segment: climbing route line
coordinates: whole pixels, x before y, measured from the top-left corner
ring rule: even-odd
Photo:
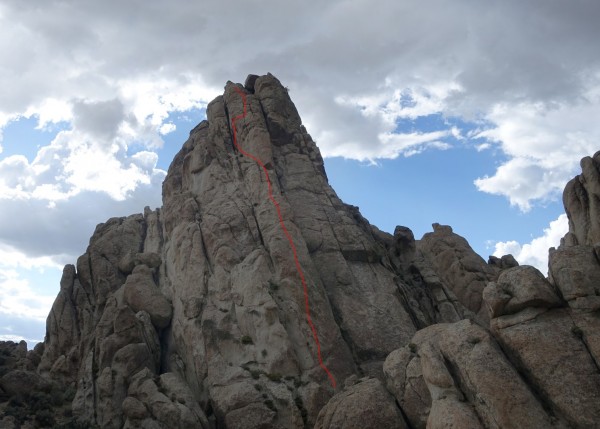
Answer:
[[[236,149],[245,156],[251,159],[258,164],[265,174],[268,190],[268,197],[274,206],[276,210],[281,228],[290,245],[293,254],[294,262],[302,284],[304,297],[306,318],[309,326],[312,332],[317,349],[317,355],[320,367],[325,371],[334,390],[336,386],[336,381],[334,377],[323,361],[320,343],[318,337],[316,328],[311,318],[307,284],[298,257],[296,247],[290,234],[284,222],[279,204],[273,196],[271,181],[266,167],[260,159],[250,153],[246,152],[238,143],[237,136],[236,121],[246,118],[247,108],[246,95],[237,85],[234,89],[241,97],[243,104],[243,113],[232,118],[231,121],[233,133],[233,142]]]

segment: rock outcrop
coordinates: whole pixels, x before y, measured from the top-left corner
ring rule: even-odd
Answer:
[[[192,418],[205,427],[304,427],[314,425],[321,410],[347,376],[383,377],[382,364],[389,353],[406,344],[418,329],[434,323],[460,320],[467,312],[418,252],[411,231],[399,228],[393,236],[377,230],[362,217],[357,208],[344,204],[329,186],[319,151],[304,127],[284,87],[271,75],[248,78],[245,87],[228,82],[224,94],[208,105],[207,118],[195,128],[170,167],[163,185],[163,208],[110,221],[97,227],[87,251],[74,266],[66,266],[59,294],[48,320],[48,332],[39,371],[43,376],[72,386],[77,390],[72,409],[78,419],[105,427],[122,427],[152,420],[157,427],[188,427]],[[180,380],[187,389],[185,405],[160,392],[163,377]],[[267,178],[255,160],[233,147],[232,118],[240,116],[235,129],[240,147],[264,164],[277,207],[269,200]],[[318,347],[307,319],[305,297],[293,255],[295,251],[306,280],[310,314],[319,339]],[[292,249],[280,224],[277,210],[296,249]],[[161,416],[169,410],[169,425]],[[324,366],[330,371],[334,379],[328,379]]]
[[[488,322],[489,318],[482,301],[482,292],[488,282],[493,280],[498,276],[499,267],[495,264],[488,264],[478,255],[472,249],[464,238],[454,233],[451,227],[446,225],[440,225],[436,223],[433,227],[433,232],[425,234],[418,243],[418,247],[424,254],[430,264],[439,277],[456,296],[461,303],[469,310],[475,314],[483,321]]]
[[[589,196],[600,184],[598,177],[584,170],[593,164],[585,158],[582,163],[586,180],[579,177],[570,182],[565,191],[565,208],[570,218],[570,229],[559,248],[550,250],[548,280],[536,268],[517,265],[512,257],[490,258],[491,270],[483,268],[482,260],[471,256],[465,241],[453,235],[451,229],[439,226],[419,243],[435,269],[468,308],[477,313],[479,317],[450,324],[436,324],[418,331],[408,345],[391,353],[384,364],[385,381],[389,391],[394,394],[412,428],[506,428],[521,427],[544,428],[596,428],[600,423],[600,360],[598,311],[600,307],[600,266],[591,225],[600,214]],[[481,315],[482,307],[488,312],[489,328]],[[578,198],[573,198],[574,188],[578,189]]]
[[[594,245],[600,242],[600,220],[598,216],[600,212],[600,151],[594,154],[593,157],[584,157],[581,161],[582,174],[577,176],[568,182],[563,193],[563,201],[569,221],[569,231],[564,239],[566,244],[570,246],[577,245]]]
[[[11,359],[0,379],[0,399],[30,399],[20,388],[24,383],[38,390],[70,392],[53,407],[85,427],[122,428],[467,428],[592,428],[600,419],[599,271],[593,223],[599,214],[590,197],[599,185],[586,162],[585,181],[567,188],[567,198],[571,230],[561,247],[551,251],[549,280],[532,267],[519,266],[510,255],[485,262],[449,226],[433,225],[434,231],[416,241],[410,229],[399,225],[391,236],[365,221],[357,208],[343,203],[329,185],[319,150],[307,132],[285,88],[273,75],[249,76],[244,86],[228,82],[223,95],[208,104],[207,119],[195,127],[172,163],[163,185],[163,207],[127,217],[111,219],[96,228],[86,252],[74,264],[65,267],[59,293],[48,317],[46,341],[31,352],[12,344],[20,358]],[[33,409],[13,407],[13,414],[0,421],[7,427],[50,424]]]
[[[419,331],[409,345],[390,354],[384,367],[389,387],[408,417],[412,427],[419,428],[476,428],[551,427],[552,420],[513,366],[489,332],[468,319],[452,324],[437,324]]]

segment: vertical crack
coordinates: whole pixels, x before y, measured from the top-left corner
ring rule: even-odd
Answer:
[[[194,196],[193,199],[196,205],[195,222],[198,228],[200,236],[200,241],[201,247],[209,269],[209,272],[211,275],[214,274],[213,265],[211,261],[210,256],[207,249],[204,238],[201,225],[201,218],[200,209],[201,205],[196,196]]]
[[[544,391],[541,386],[538,386],[529,370],[521,360],[518,355],[511,353],[510,348],[502,339],[499,335],[492,331],[488,331],[494,339],[500,351],[507,361],[514,369],[518,374],[520,379],[532,395],[538,402],[551,419],[559,419],[563,421],[566,420],[560,411],[554,409],[554,404]]]
[[[588,354],[598,373],[600,373],[600,364],[592,352],[587,341],[584,331],[577,325],[573,319],[572,314],[568,313],[570,319],[573,324],[571,331],[577,338],[579,338]]]
[[[475,415],[479,421],[482,427],[487,427],[475,404],[477,399],[472,393],[464,384],[460,376],[456,367],[445,354],[441,353],[443,359],[444,365],[453,381],[454,386],[458,389],[465,399],[469,401],[469,404]],[[502,427],[494,419],[494,422],[498,428]],[[490,418],[494,418],[491,414]]]
[[[144,251],[146,238],[147,236],[148,223],[146,221],[146,217],[145,214],[141,222],[141,228],[142,228],[139,246],[138,245],[139,250],[137,250],[141,253],[145,252]]]
[[[207,262],[207,265],[209,269],[209,272],[212,276],[214,273],[213,266],[208,253],[203,235],[202,230],[200,223],[201,222],[197,222],[198,230],[199,231],[201,244],[204,255]]]
[[[91,255],[88,253],[87,257],[88,261],[88,266],[90,277],[90,284],[92,291],[92,292],[94,299],[94,304],[96,300],[96,291],[94,277],[92,265]]]
[[[237,152],[235,148],[234,142],[233,139],[233,132],[231,120],[228,108],[227,109],[227,104],[224,97],[223,96],[223,100],[224,112],[226,117],[227,123],[227,129],[229,130],[229,134],[230,146],[234,154]]]
[[[164,244],[165,238],[164,240],[163,224],[161,219],[162,215],[162,209],[157,207],[156,211],[157,215],[156,218],[157,224],[157,228],[159,236],[160,248],[162,249]]]
[[[422,326],[422,324],[418,319],[410,305],[409,300],[407,296],[407,291],[404,290],[403,286],[398,279],[398,277],[394,277],[394,282],[399,293],[399,301],[402,306],[409,316],[416,330],[424,328],[426,326]]]
[[[397,399],[394,400],[395,404],[398,409],[404,420],[405,425],[407,429],[415,429],[413,425],[411,423],[405,412],[399,403]]]
[[[251,208],[253,218],[255,222],[259,239],[262,245],[262,246],[266,248],[266,246],[258,221],[253,205]]]
[[[91,376],[92,386],[93,408],[93,412],[94,422],[97,422],[97,405],[98,400],[97,395],[97,385],[96,381],[98,368],[97,367],[95,347],[91,349],[92,357],[92,365],[91,372],[92,372]]]
[[[584,346],[598,372],[600,373],[600,366],[598,362],[592,352],[585,338],[585,336],[584,334],[581,338],[582,343]]]

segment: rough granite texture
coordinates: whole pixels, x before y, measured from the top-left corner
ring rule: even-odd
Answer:
[[[70,392],[46,407],[56,414],[52,424],[79,422],[86,427],[121,428],[487,428],[594,428],[600,421],[600,283],[598,207],[598,155],[582,160],[583,174],[567,185],[564,198],[571,229],[558,249],[551,249],[548,280],[533,267],[519,266],[511,255],[484,261],[448,226],[433,224],[433,232],[416,241],[410,228],[398,226],[392,235],[378,230],[364,219],[357,208],[343,203],[329,185],[319,150],[307,132],[285,88],[273,75],[249,76],[244,86],[228,82],[223,93],[207,106],[207,119],[196,126],[171,164],[163,186],[163,207],[98,225],[85,252],[74,265],[66,265],[58,294],[47,321],[46,341],[28,353],[25,344],[0,344],[0,391],[0,427],[43,427],[45,419],[30,392]],[[275,207],[268,198],[265,174],[256,162],[234,149],[230,119],[243,114],[243,101],[236,89],[246,93],[247,115],[236,121],[238,144],[263,162],[307,282],[311,317],[317,329],[324,361],[336,380],[335,389],[318,362],[316,345],[306,318],[304,294],[288,240],[282,232]]]

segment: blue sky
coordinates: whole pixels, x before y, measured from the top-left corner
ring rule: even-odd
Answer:
[[[0,233],[0,338],[42,340],[45,316],[57,292],[62,267],[83,253],[96,223],[161,205],[161,184],[169,164],[194,126],[204,118],[206,104],[222,91],[226,80],[243,82],[247,74],[274,73],[288,88],[305,124],[324,155],[329,181],[344,201],[357,206],[371,223],[391,233],[396,225],[410,226],[418,239],[436,222],[451,225],[482,257],[511,253],[522,263],[532,264],[545,272],[548,246],[556,246],[568,227],[561,203],[562,188],[579,170],[579,159],[600,150],[600,86],[599,1],[585,0],[566,2],[547,0],[488,2],[455,1],[450,9],[444,0],[413,2],[352,0],[289,2],[264,0],[258,8],[237,0],[231,2],[175,0],[145,8],[113,0],[77,3],[48,0],[42,6],[21,2],[0,4]]]
[[[375,166],[340,158],[328,158],[325,163],[330,183],[345,202],[359,206],[363,215],[373,224],[385,231],[392,233],[396,225],[409,226],[417,238],[432,230],[431,223],[450,224],[455,232],[467,238],[474,250],[487,260],[488,256],[494,253],[496,242],[514,240],[523,243],[543,234],[543,229],[564,210],[561,202],[555,201],[524,214],[500,197],[479,193],[473,183],[473,171],[493,172],[495,160],[489,153],[479,153],[471,149],[453,148],[442,152],[438,151],[427,152],[417,156],[382,161]],[[423,180],[423,175],[433,175],[430,180]]]

